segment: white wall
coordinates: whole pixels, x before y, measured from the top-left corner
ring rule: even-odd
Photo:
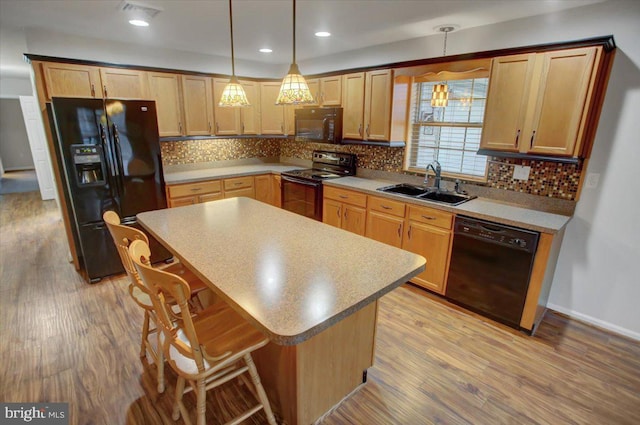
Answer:
[[[206,55],[183,51],[143,46],[97,39],[84,38],[38,29],[28,29],[26,33],[26,41],[28,48],[28,53],[46,56],[81,59],[118,64],[133,65],[185,70],[208,73],[231,74],[231,63],[228,57]],[[235,67],[237,76],[245,76],[269,78],[274,77],[279,78],[287,71],[283,65],[274,65],[236,59]]]

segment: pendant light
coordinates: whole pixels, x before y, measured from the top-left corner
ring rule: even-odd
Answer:
[[[229,82],[225,87],[218,105],[222,107],[242,107],[250,105],[245,92],[242,86],[239,82],[235,74],[233,34],[232,4],[232,0],[229,0],[229,12],[230,28],[231,50],[232,74]]]
[[[444,83],[435,84],[433,87],[431,103],[431,107],[446,107],[448,104],[449,93],[447,84],[443,82]],[[444,32],[444,38],[443,57],[446,56],[446,52],[447,38],[448,33],[456,29],[452,26],[443,26],[438,28],[440,32]]]
[[[302,76],[296,63],[295,30],[296,32],[296,0],[293,0],[293,61],[287,74],[283,79],[279,94],[276,101],[276,105],[291,104],[302,104],[313,103],[313,98],[304,77]]]

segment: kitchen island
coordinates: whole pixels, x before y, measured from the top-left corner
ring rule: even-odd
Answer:
[[[378,299],[425,269],[425,258],[247,198],[234,198],[184,207],[147,212],[138,215],[139,222],[216,293],[270,339],[271,343],[254,355],[263,383],[275,410],[287,424],[308,424],[313,422],[365,381],[367,368],[373,364],[377,305]]]

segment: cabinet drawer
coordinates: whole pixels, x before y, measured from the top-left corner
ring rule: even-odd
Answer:
[[[222,192],[217,192],[215,193],[210,193],[202,195],[198,197],[198,201],[201,203],[212,201],[216,200],[223,199],[223,195]]]
[[[249,187],[247,188],[243,188],[235,190],[229,190],[225,191],[224,196],[224,198],[245,197],[255,199],[255,192],[253,187]]]
[[[218,180],[214,181],[209,181],[194,183],[175,185],[168,186],[169,196],[171,198],[186,196],[201,195],[201,194],[219,192],[221,191],[221,182]]]
[[[355,192],[336,188],[332,187],[324,187],[324,197],[346,203],[358,206],[365,208],[367,203],[367,196],[363,193]]]
[[[453,214],[448,212],[438,210],[426,207],[409,206],[409,219],[445,229],[452,229]]]
[[[253,180],[254,180],[253,176],[245,176],[247,177],[242,177],[227,179],[224,180],[224,187],[225,191],[240,189],[245,188],[253,188]]]
[[[405,205],[404,203],[391,200],[388,199],[369,196],[368,203],[369,210],[376,211],[400,217],[404,217],[405,213]]]
[[[168,200],[168,204],[169,208],[173,208],[183,206],[192,205],[197,203],[197,198],[194,196],[189,196],[191,197],[186,197],[174,199],[170,199]]]

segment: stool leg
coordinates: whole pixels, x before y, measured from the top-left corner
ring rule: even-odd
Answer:
[[[148,310],[144,310],[144,318],[142,330],[141,348],[140,353],[140,357],[142,358],[146,356],[146,344],[148,340],[149,332],[150,317],[149,314]]]
[[[202,378],[197,380],[197,416],[198,414],[197,421],[197,425],[206,425],[206,391],[205,380],[206,379]]]
[[[261,383],[260,378],[254,363],[250,354],[246,354],[244,357],[245,363],[247,364],[248,370],[257,392],[260,402],[263,406],[269,425],[276,425],[276,423],[268,398],[264,389]]]

